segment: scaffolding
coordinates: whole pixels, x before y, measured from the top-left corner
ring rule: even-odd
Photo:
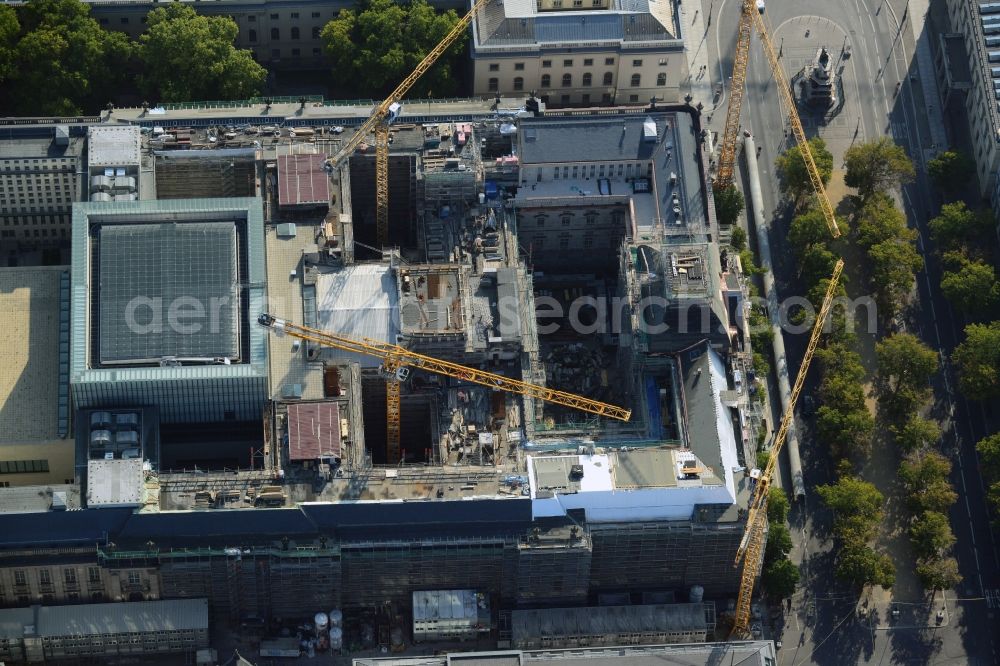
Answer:
[[[155,158],[155,178],[157,199],[166,199],[252,197],[256,195],[256,170],[253,154],[222,156],[200,156],[196,159],[178,156],[177,151],[172,151],[170,155],[157,154]]]

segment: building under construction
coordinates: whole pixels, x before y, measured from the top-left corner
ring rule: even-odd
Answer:
[[[468,590],[489,600],[497,640],[511,641],[511,611],[536,608],[658,604],[729,599],[740,585],[733,559],[743,532],[755,437],[742,282],[737,259],[722,255],[701,151],[698,113],[693,108],[629,109],[594,117],[577,111],[556,117],[484,104],[461,113],[403,116],[391,127],[389,243],[379,248],[375,226],[374,156],[364,148],[333,169],[323,161],[346,135],[322,131],[338,119],[301,114],[294,122],[317,127],[272,141],[255,138],[253,187],[263,212],[265,279],[238,282],[253,299],[266,284],[261,310],[314,330],[405,350],[632,410],[626,422],[470,381],[463,372],[387,371],[384,358],[293,335],[264,331],[269,397],[237,471],[228,465],[147,465],[135,482],[139,507],[0,515],[0,603],[18,606],[47,594],[62,602],[77,592],[59,584],[43,592],[33,570],[45,567],[57,582],[95,574],[92,592],[110,600],[206,598],[217,621],[300,616],[326,609],[409,616],[415,590]],[[189,159],[237,187],[243,163],[220,153],[205,160],[157,156],[156,192],[182,183]],[[684,640],[702,640],[711,631],[701,615],[683,626]],[[204,368],[155,368],[170,377],[208,371]],[[156,123],[194,124],[178,110]],[[34,553],[31,573],[18,561],[28,548]],[[390,391],[399,391],[399,413],[392,416]],[[169,455],[169,437],[160,436],[161,455]],[[134,580],[126,589],[102,581]],[[649,636],[670,635],[650,625]]]

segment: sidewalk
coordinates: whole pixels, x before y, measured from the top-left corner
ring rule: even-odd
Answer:
[[[680,14],[681,34],[684,40],[689,69],[688,77],[682,82],[680,88],[682,95],[690,94],[692,98],[691,104],[695,106],[700,102],[704,105],[705,112],[711,112],[714,95],[709,62],[709,33],[706,24],[707,18],[701,10],[700,3],[679,3]]]

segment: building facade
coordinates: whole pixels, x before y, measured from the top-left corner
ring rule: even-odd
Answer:
[[[473,93],[478,96],[518,95],[534,91],[550,106],[578,106],[618,104],[647,104],[653,97],[659,101],[674,102],[680,99],[680,86],[689,74],[681,27],[675,4],[670,0],[647,0],[626,4],[618,0],[517,0],[512,2],[493,2],[482,8],[473,24],[472,51],[474,74]]]
[[[84,159],[85,137],[71,134],[69,126],[57,125],[37,128],[18,128],[18,137],[0,141],[0,245],[8,247],[43,247],[69,243],[72,203],[80,200],[85,168]]]

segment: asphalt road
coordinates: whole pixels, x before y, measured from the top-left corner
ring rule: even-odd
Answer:
[[[968,403],[955,392],[954,374],[947,368],[935,382],[935,413],[948,427],[941,448],[954,462],[953,481],[961,497],[949,516],[958,541],[954,550],[964,578],[959,587],[929,601],[920,591],[911,570],[899,570],[896,588],[889,594],[875,594],[869,602],[873,612],[859,619],[856,596],[834,580],[828,517],[813,492],[792,514],[795,543],[792,560],[801,563],[804,585],[779,623],[782,664],[1000,664],[1000,616],[1000,564],[986,512],[985,493],[974,450],[974,443],[1000,425],[981,405]],[[765,16],[788,77],[801,69],[821,45],[827,47],[841,71],[843,106],[827,121],[803,118],[807,134],[823,136],[835,157],[835,168],[840,168],[839,158],[852,142],[888,135],[908,149],[918,166],[918,178],[903,190],[902,201],[911,224],[919,231],[927,265],[918,278],[918,299],[910,314],[911,327],[945,359],[960,338],[961,326],[937,287],[941,271],[933,255],[926,224],[938,207],[923,169],[924,149],[935,148],[925,110],[938,100],[924,100],[924,82],[919,79],[907,0],[840,0],[769,0]],[[760,146],[765,209],[775,213],[771,236],[778,287],[794,294],[794,272],[782,231],[787,228],[789,210],[782,207],[773,167],[775,157],[791,144],[773,87],[775,83],[755,38],[751,51],[742,125],[753,132]],[[725,91],[709,125],[721,135],[738,20],[739,0],[703,0],[703,11],[711,17],[707,36],[713,81],[723,80]],[[807,422],[800,425],[807,489],[832,480],[828,455],[812,446]],[[897,468],[890,449],[877,449],[865,475],[890,488]],[[884,534],[891,555],[906,568],[913,566],[904,535]],[[791,361],[801,357],[805,337],[785,335]],[[900,512],[890,498],[887,524],[893,524]],[[850,45],[851,56],[843,58],[843,47]],[[893,618],[890,603],[902,612]],[[937,611],[945,611],[939,624]]]

